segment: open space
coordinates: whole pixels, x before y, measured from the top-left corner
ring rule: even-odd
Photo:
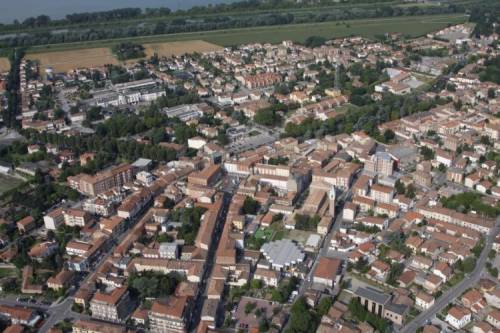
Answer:
[[[159,35],[153,36],[124,38],[107,40],[48,45],[31,47],[27,52],[32,53],[101,47],[109,47],[116,43],[128,41],[137,43],[152,44],[170,42],[200,40],[218,45],[227,46],[255,42],[261,42],[278,43],[284,40],[293,40],[297,42],[302,42],[308,37],[314,35],[322,36],[326,38],[341,37],[353,35],[358,35],[366,37],[373,37],[387,32],[392,33],[398,32],[412,37],[419,36],[441,29],[451,24],[457,24],[465,22],[466,16],[462,14],[448,14],[444,15],[421,16],[369,19],[315,23],[269,26],[208,31]]]
[[[119,62],[114,56],[109,48],[101,47],[103,48],[94,48],[74,50],[29,54],[26,58],[39,61],[42,72],[49,67],[53,68],[57,72],[66,72],[74,68],[83,67],[95,67],[107,64],[118,64]]]
[[[1,194],[20,185],[23,181],[17,178],[0,174],[0,194]]]
[[[80,67],[96,67],[108,64],[119,64],[120,62],[108,47],[67,50],[28,54],[27,58],[33,60],[39,60],[43,72],[47,68],[53,68],[55,72],[66,72],[72,69]],[[181,55],[187,53],[215,51],[222,48],[217,45],[200,40],[193,40],[191,41],[168,42],[144,44],[146,56],[151,57],[156,53],[160,56],[164,56]],[[3,68],[0,60],[0,69]]]
[[[4,57],[0,57],[0,73],[2,72],[6,72],[10,70],[10,63],[8,58]]]

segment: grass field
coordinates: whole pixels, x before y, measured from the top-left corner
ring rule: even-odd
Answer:
[[[9,268],[1,267],[0,270],[0,279],[7,277],[15,277],[17,276],[17,272],[16,268]]]
[[[255,233],[255,238],[259,239],[263,239],[268,240],[272,237],[274,232],[273,230],[268,228],[266,229],[259,228]]]
[[[80,67],[96,67],[108,64],[118,64],[120,63],[111,51],[111,49],[106,47],[90,48],[28,54],[27,58],[33,60],[39,60],[42,71],[49,67],[53,68],[55,72],[66,72],[72,69]],[[144,44],[146,56],[150,57],[156,53],[161,56],[181,55],[187,53],[211,51],[222,49],[220,46],[199,40],[193,40],[190,41],[158,43]]]
[[[119,62],[112,53],[109,48],[101,47],[103,48],[93,48],[74,50],[28,54],[27,58],[31,60],[39,60],[42,72],[48,67],[52,67],[57,72],[66,72],[69,70],[79,67],[95,67],[107,64],[118,64]]]
[[[1,57],[0,58],[0,73],[4,72],[8,72],[10,69],[10,63],[8,59],[9,58]]]
[[[297,42],[302,42],[311,35],[317,35],[329,38],[358,35],[370,38],[388,32],[398,32],[413,37],[420,36],[445,27],[449,24],[458,24],[466,21],[466,16],[461,14],[419,16],[356,20],[316,23],[270,26],[199,32],[184,33],[139,37],[122,38],[118,39],[37,46],[29,48],[28,52],[32,53],[101,47],[109,47],[119,42],[128,41],[145,44],[198,40],[202,40],[213,44],[227,46],[255,42],[262,42],[277,43],[283,40],[293,40]]]
[[[17,178],[0,174],[0,194],[1,194],[9,190],[18,186],[23,183],[23,181]]]

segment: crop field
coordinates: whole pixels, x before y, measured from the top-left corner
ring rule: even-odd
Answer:
[[[121,62],[116,59],[110,48],[103,47],[97,48],[86,48],[70,50],[52,51],[37,53],[29,53],[26,58],[39,61],[42,72],[47,68],[53,68],[55,72],[66,72],[72,69],[80,67],[96,67],[108,64],[118,64]],[[186,53],[215,51],[222,48],[217,45],[200,40],[192,40],[190,41],[166,42],[144,44],[146,54],[148,58],[156,53],[160,56],[182,55]]]
[[[327,38],[344,37],[346,36],[357,35],[370,38],[386,33],[400,33],[412,37],[417,37],[444,28],[449,24],[457,24],[465,22],[465,15],[454,15],[420,16],[376,19],[370,19],[304,24],[275,26],[267,27],[260,27],[248,29],[235,29],[224,31],[217,31],[197,34],[203,34],[202,39],[221,45],[232,45],[241,43],[256,42],[262,42],[277,43],[283,40],[292,40],[298,42],[303,42],[310,36],[315,35]]]
[[[103,48],[93,48],[73,50],[28,54],[26,58],[39,61],[42,73],[48,67],[53,68],[55,72],[66,72],[72,69],[82,67],[95,67],[107,64],[118,64],[119,62],[114,56],[109,48]]]
[[[0,73],[6,72],[10,70],[10,64],[9,59],[4,57],[0,57]]]
[[[172,42],[200,40],[217,45],[227,46],[245,43],[260,42],[278,43],[284,40],[291,40],[302,43],[308,36],[316,35],[331,38],[358,35],[370,38],[385,33],[398,32],[408,36],[415,37],[424,35],[430,32],[444,28],[450,24],[457,24],[466,22],[466,16],[462,14],[447,14],[445,15],[411,16],[388,18],[365,19],[303,24],[296,24],[258,27],[183,33],[123,38],[107,40],[35,46],[28,49],[28,53],[44,53],[48,51],[57,51],[104,47],[109,47],[117,43],[125,41],[144,44],[154,44]]]
[[[193,53],[197,52],[199,53],[215,51],[222,49],[222,47],[202,40],[193,40],[191,41],[186,41],[168,42],[158,43],[144,44],[145,52],[147,57],[152,57],[155,53],[161,56],[176,56],[188,53]]]

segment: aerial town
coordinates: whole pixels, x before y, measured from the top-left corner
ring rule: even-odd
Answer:
[[[412,40],[394,32],[375,40],[355,36],[329,40],[309,47],[286,40],[279,44],[246,44],[209,52],[162,57],[92,68],[75,68],[61,74],[24,57],[18,60],[20,114],[3,122],[20,121],[19,130],[0,130],[0,182],[22,184],[2,192],[0,210],[0,328],[7,332],[201,332],[283,332],[356,333],[383,332],[420,333],[457,332],[489,333],[500,332],[500,218],[500,54],[497,34],[473,36],[473,27],[466,22]],[[7,108],[5,83],[9,80],[7,71],[0,76],[1,108]]]

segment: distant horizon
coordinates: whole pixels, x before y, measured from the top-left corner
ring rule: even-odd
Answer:
[[[4,0],[0,2],[0,23],[5,24],[11,24],[16,19],[21,22],[27,18],[42,15],[47,15],[54,19],[60,19],[69,14],[88,12],[96,12],[124,8],[154,8],[167,7],[173,11],[181,9],[189,9],[195,6],[204,6],[209,4],[230,3],[237,0],[42,0],[19,0],[15,1],[9,0]]]

